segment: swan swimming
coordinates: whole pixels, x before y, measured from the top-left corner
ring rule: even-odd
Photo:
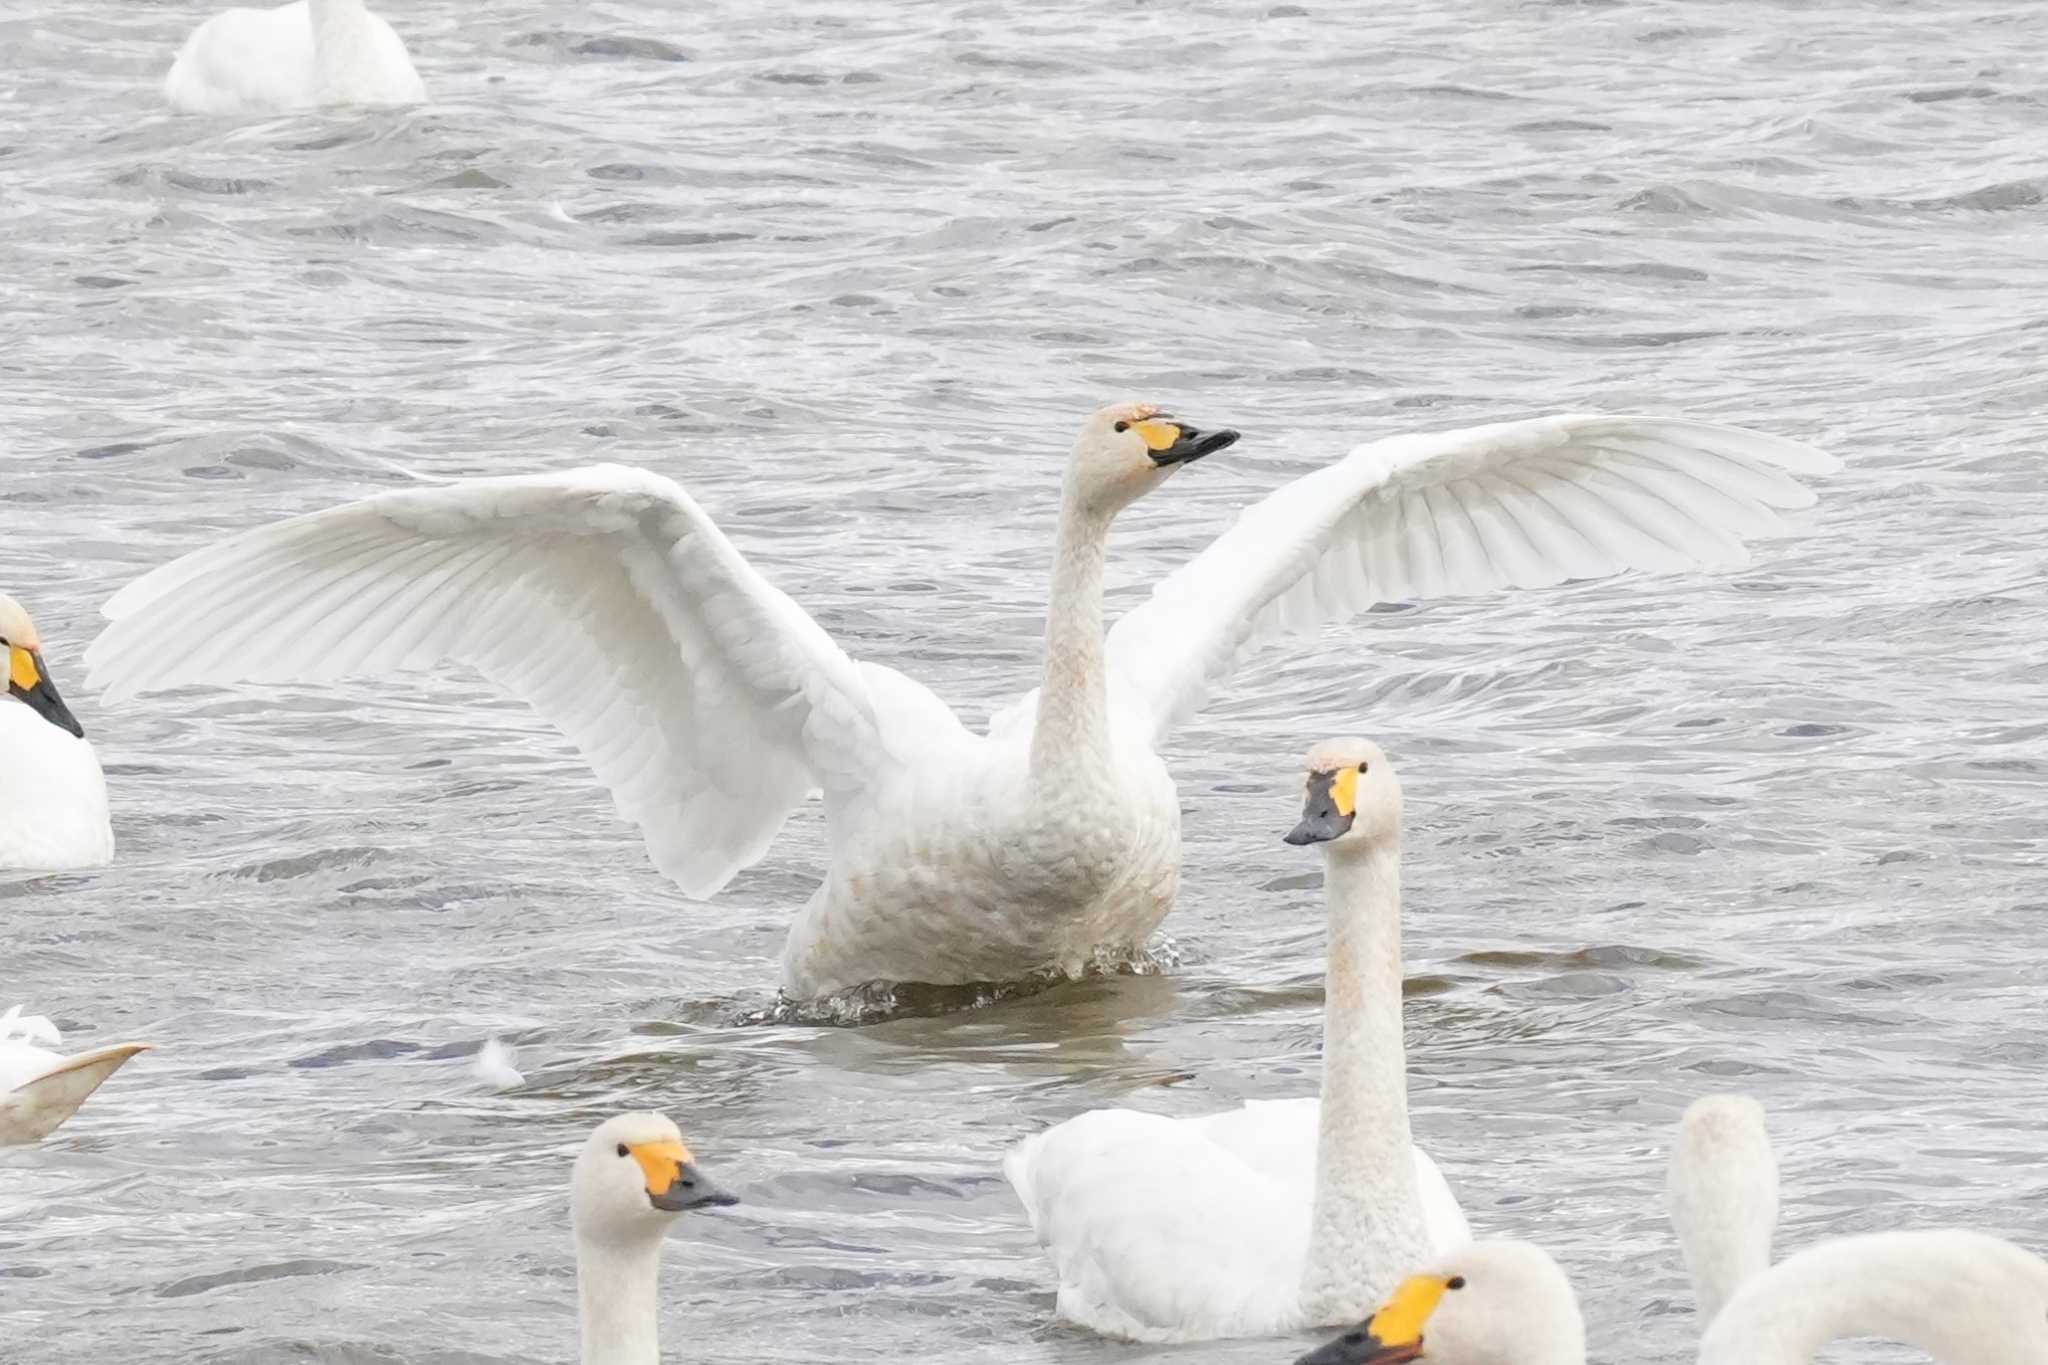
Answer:
[[[18,1003],[0,1015],[0,1146],[27,1144],[45,1138],[80,1108],[87,1098],[120,1066],[150,1045],[136,1043],[113,1045],[70,1056],[47,1050],[61,1045],[61,1035],[45,1016],[24,1016]]]
[[[1759,1105],[1743,1096],[1713,1096],[1694,1104],[1685,1117],[1669,1171],[1671,1208],[1705,1323],[1698,1365],[1811,1365],[1830,1342],[1872,1336],[1916,1346],[1942,1365],[2041,1365],[2048,1360],[2048,1263],[1994,1235],[1958,1229],[1878,1233],[1830,1239],[1767,1265],[1777,1203],[1777,1171]],[[1406,1280],[1372,1319],[1297,1361],[1297,1365],[1585,1365],[1583,1326],[1569,1282],[1545,1252],[1523,1243],[1481,1242]]]
[[[1237,439],[1128,402],[1092,414],[1068,456],[1054,555],[1042,683],[973,735],[929,690],[891,668],[853,659],[750,565],[680,485],[645,471],[613,466],[460,481],[385,494],[252,530],[156,569],[114,595],[87,664],[109,699],[199,682],[326,680],[466,662],[533,706],[574,742],[645,842],[655,866],[691,896],[708,897],[761,857],[795,808],[821,793],[831,856],[821,885],[793,921],[781,960],[783,992],[804,999],[876,981],[952,984],[1014,980],[1140,949],[1176,898],[1181,854],[1179,797],[1156,747],[1253,646],[1388,602],[1549,584],[1622,572],[1740,565],[1744,538],[1783,529],[1777,512],[1814,501],[1790,473],[1833,469],[1830,457],[1792,441],[1685,419],[1564,415],[1371,442],[1272,493],[1103,635],[1103,579],[1110,523],[1125,506]]]
[[[1403,1050],[1399,888],[1402,797],[1397,777],[1379,749],[1364,739],[1329,740],[1310,751],[1304,816],[1286,842],[1322,847],[1329,928],[1321,1098],[1259,1103],[1203,1118],[1177,1119],[1128,1109],[1092,1110],[1022,1142],[1006,1157],[1003,1168],[1056,1268],[1058,1315],[1104,1334],[1160,1343],[1276,1334],[1362,1318],[1405,1268],[1471,1240],[1465,1218],[1437,1167],[1410,1139]]]
[[[82,727],[61,698],[42,653],[42,641],[27,611],[12,597],[0,593],[0,657],[7,667],[7,689],[0,697],[0,871],[46,872],[99,867],[110,862],[115,851],[103,773]]]
[[[734,1205],[737,1198],[718,1189],[699,1171],[674,1122],[656,1113],[629,1113],[606,1120],[589,1136],[575,1160],[571,1180],[571,1207],[576,1249],[582,1365],[658,1365],[659,1258],[665,1234],[681,1213],[692,1209]]]
[[[426,92],[402,40],[385,20],[369,11],[363,0],[297,0],[273,9],[230,8],[206,20],[187,38],[166,78],[163,91],[168,104],[181,112],[222,115],[266,114],[328,106],[400,106],[425,102]]]

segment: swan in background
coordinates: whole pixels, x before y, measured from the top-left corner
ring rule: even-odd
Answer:
[[[42,641],[27,611],[12,597],[0,593],[0,659],[6,664],[6,692],[0,695],[0,871],[60,871],[103,866],[112,860],[114,846],[103,773],[82,727],[61,698],[42,654]]]
[[[369,11],[363,0],[298,0],[272,9],[230,8],[203,22],[185,41],[165,81],[167,103],[181,112],[224,115],[267,114],[334,105],[395,106],[423,103],[427,95],[403,42],[386,21]]]
[[[1860,1337],[1884,1338],[1917,1347],[1943,1365],[2041,1365],[2048,1360],[2048,1263],[2001,1238],[1960,1229],[1879,1233],[1830,1239],[1769,1265],[1778,1198],[1777,1168],[1759,1106],[1746,1096],[1720,1095],[1697,1101],[1684,1116],[1668,1172],[1667,1193],[1705,1325],[1698,1365],[1811,1365],[1831,1342]],[[1403,1282],[1385,1306],[1358,1327],[1300,1359],[1297,1365],[1585,1365],[1583,1331],[1570,1285],[1547,1255],[1528,1245],[1482,1242]]]
[[[1126,1109],[1090,1111],[1022,1142],[1008,1154],[1003,1167],[1058,1273],[1058,1315],[1110,1336],[1161,1342],[1279,1334],[1363,1317],[1405,1268],[1470,1240],[1464,1215],[1433,1161],[1411,1142],[1403,1050],[1400,897],[1401,788],[1382,752],[1366,740],[1327,741],[1309,753],[1305,814],[1286,842],[1322,846],[1329,922],[1321,1098],[1260,1103],[1206,1118],[1178,1119]]]
[[[61,1034],[46,1016],[24,1016],[18,1003],[0,1016],[0,1146],[24,1144],[40,1140],[66,1121],[109,1076],[134,1055],[149,1048],[147,1044],[118,1044],[67,1057],[49,1049],[61,1046]]]
[[[461,481],[385,494],[252,530],[147,573],[105,604],[111,623],[87,653],[92,680],[112,699],[193,683],[376,678],[459,660],[526,700],[570,737],[644,839],[655,866],[691,896],[710,896],[763,854],[794,809],[822,793],[831,862],[784,945],[782,988],[800,999],[876,981],[1001,982],[1141,948],[1175,900],[1181,857],[1178,796],[1156,747],[1254,645],[1391,602],[1641,571],[1730,566],[1744,562],[1743,538],[1780,530],[1778,511],[1813,499],[1789,473],[1832,469],[1830,458],[1799,443],[1701,422],[1647,417],[1560,416],[1373,442],[1269,495],[1103,636],[1103,578],[1110,525],[1121,509],[1235,439],[1127,402],[1090,416],[1068,458],[1053,560],[1042,683],[974,736],[932,692],[892,669],[852,659],[747,561],[681,487],[652,473],[614,466]]]
[[[736,1204],[739,1200],[715,1187],[698,1169],[675,1124],[654,1113],[628,1113],[604,1121],[586,1141],[575,1160],[571,1180],[571,1208],[576,1248],[582,1365],[658,1365],[659,1262],[663,1238],[679,1214],[687,1210]]]

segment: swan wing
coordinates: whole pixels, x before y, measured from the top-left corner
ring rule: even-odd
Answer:
[[[693,896],[709,896],[762,855],[790,812],[815,790],[860,791],[908,751],[959,724],[932,694],[893,671],[849,659],[811,618],[752,568],[678,484],[641,470],[598,466],[550,474],[479,479],[395,492],[259,528],[161,567],[119,591],[102,609],[111,622],[86,653],[90,678],[113,698],[190,683],[316,681],[465,662],[527,702],[569,737],[643,836],[656,868]]]
[[[1104,1334],[1156,1343],[1291,1331],[1300,1310],[1300,1278],[1309,1225],[1309,1203],[1302,1187],[1274,1180],[1207,1136],[1200,1123],[1129,1110],[1100,1110],[1086,1113],[1017,1145],[1006,1157],[1003,1167],[1056,1271],[1059,1316]]]
[[[75,1112],[102,1082],[134,1055],[149,1048],[147,1044],[119,1044],[45,1063],[37,1074],[10,1087],[0,1088],[0,1146],[25,1144],[45,1137]]]
[[[1570,414],[1373,441],[1279,489],[1252,507],[1204,552],[1159,583],[1148,600],[1118,621],[1107,639],[1110,667],[1152,723],[1154,740],[1195,709],[1242,655],[1274,638],[1349,617],[1379,603],[1542,586],[1618,573],[1732,567],[1746,562],[1745,540],[1783,530],[1781,511],[1809,506],[1814,494],[1792,476],[1837,468],[1831,456],[1798,442],[1707,422],[1678,418]]]

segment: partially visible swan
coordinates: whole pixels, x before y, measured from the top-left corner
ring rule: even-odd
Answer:
[[[975,736],[928,690],[894,670],[848,657],[797,605],[752,568],[681,486],[647,472],[612,466],[405,489],[259,528],[161,567],[118,592],[87,662],[109,699],[200,682],[327,680],[466,662],[534,706],[575,742],[663,872],[691,896],[710,896],[763,854],[793,810],[821,792],[831,855],[825,878],[793,923],[782,958],[782,988],[799,999],[879,980],[958,984],[1080,969],[1099,954],[1141,948],[1176,898],[1181,854],[1179,799],[1156,747],[1253,646],[1388,602],[1549,584],[1622,572],[1740,565],[1744,538],[1781,530],[1778,509],[1807,506],[1813,496],[1787,472],[1832,469],[1830,457],[1791,441],[1685,419],[1567,415],[1373,442],[1271,494],[1103,636],[1103,581],[1110,525],[1121,509],[1235,439],[1127,402],[1090,416],[1068,458],[1053,564],[1042,683]]]
[[[203,22],[186,40],[165,80],[164,93],[172,107],[183,112],[231,115],[264,114],[335,105],[393,106],[423,103],[427,94],[401,39],[385,20],[367,10],[364,0],[297,0],[273,9],[230,8]]]
[[[1995,1236],[1951,1229],[1843,1237],[1803,1250],[1746,1282],[1708,1329],[1698,1353],[1698,1365],[1812,1365],[1829,1342],[1874,1336],[1916,1346],[1942,1365],[2039,1365],[2048,1360],[2048,1263]],[[1404,1281],[1380,1310],[1356,1328],[1299,1358],[1296,1365],[1586,1365],[1584,1335],[1578,1305],[1567,1280],[1547,1254],[1525,1243],[1479,1242]]]
[[[47,1050],[61,1045],[60,1033],[45,1016],[24,1016],[18,1003],[0,1015],[0,1146],[25,1144],[42,1139],[67,1120],[116,1069],[150,1045],[133,1043],[113,1045],[70,1056]]]
[[[1943,1365],[2041,1365],[2048,1360],[2048,1263],[1994,1235],[1959,1229],[1879,1233],[1830,1239],[1769,1265],[1778,1199],[1777,1167],[1759,1105],[1744,1095],[1718,1095],[1696,1102],[1684,1115],[1668,1172],[1667,1194],[1705,1324],[1698,1365],[1811,1365],[1828,1343],[1856,1337],[1884,1338],[1915,1346]],[[1382,1365],[1416,1360],[1431,1365],[1585,1365],[1583,1330],[1570,1285],[1548,1256],[1527,1244],[1481,1243],[1405,1281],[1381,1310],[1349,1333],[1302,1357],[1296,1365]]]
[[[1144,1341],[1191,1341],[1233,1336],[1273,1335],[1360,1318],[1408,1266],[1470,1240],[1464,1215],[1435,1165],[1410,1139],[1403,1050],[1399,888],[1402,797],[1398,779],[1379,748],[1361,739],[1324,742],[1309,753],[1304,817],[1286,841],[1322,846],[1329,928],[1321,1099],[1256,1103],[1222,1114],[1184,1121],[1122,1108],[1088,1112],[1020,1143],[1003,1166],[1056,1269],[1059,1315],[1102,1333]]]
[[[736,1204],[739,1200],[714,1186],[699,1170],[674,1123],[654,1113],[629,1113],[606,1120],[592,1133],[575,1160],[571,1181],[571,1211],[576,1246],[582,1365],[658,1365],[659,1262],[663,1238],[680,1213],[692,1209]]]
[[[0,871],[60,871],[102,866],[111,861],[114,845],[103,773],[82,727],[61,698],[42,653],[42,641],[27,611],[12,597],[0,593],[0,660],[6,667],[6,689],[0,696]]]

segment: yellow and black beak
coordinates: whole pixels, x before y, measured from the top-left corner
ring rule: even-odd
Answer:
[[[1296,1365],[1391,1365],[1425,1358],[1423,1327],[1448,1290],[1463,1288],[1463,1278],[1422,1275],[1410,1277],[1399,1286],[1390,1300],[1363,1325],[1298,1358]]]
[[[8,646],[8,692],[28,705],[47,721],[81,738],[84,734],[83,728],[66,706],[45,669],[39,652],[20,646]]]
[[[1357,768],[1347,767],[1331,772],[1313,772],[1309,774],[1302,818],[1298,825],[1283,838],[1286,843],[1298,846],[1334,840],[1349,831],[1355,819]]]
[[[696,1166],[688,1149],[675,1140],[630,1145],[628,1150],[642,1168],[650,1204],[658,1210],[677,1212],[704,1207],[730,1206],[739,1203],[738,1198],[717,1188]]]
[[[1154,466],[1165,467],[1192,462],[1231,445],[1239,439],[1240,433],[1230,429],[1205,432],[1160,413],[1133,423],[1132,427],[1144,440]]]

